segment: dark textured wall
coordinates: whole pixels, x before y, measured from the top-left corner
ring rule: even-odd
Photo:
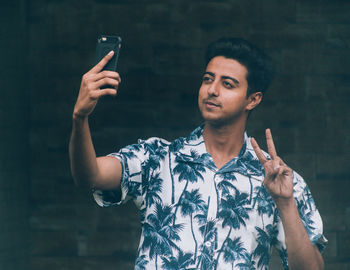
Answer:
[[[26,14],[24,1],[9,1],[9,3],[0,5],[0,127],[0,269],[26,269],[28,265],[29,243],[28,235],[29,230],[28,221],[29,210],[28,203],[29,195],[28,190],[29,168],[28,164],[29,146],[29,115],[27,63],[28,45],[26,34]]]
[[[196,98],[203,69],[203,55],[206,44],[221,36],[237,36],[245,38],[265,49],[277,63],[278,74],[263,103],[253,114],[247,130],[263,144],[265,127],[271,127],[279,153],[291,167],[303,175],[310,187],[323,218],[326,236],[330,242],[324,254],[327,270],[350,270],[350,174],[348,170],[350,142],[349,132],[350,72],[350,2],[345,0],[292,0],[288,1],[238,0],[169,1],[163,0],[110,1],[18,0],[1,6],[1,32],[0,165],[0,269],[87,269],[132,269],[139,236],[138,214],[132,203],[118,208],[102,209],[93,204],[90,191],[75,188],[69,171],[68,144],[71,126],[71,116],[82,74],[92,67],[97,36],[101,33],[118,34],[124,39],[118,68],[123,80],[117,99],[104,99],[100,101],[90,121],[97,154],[104,155],[141,138],[156,136],[172,139],[187,134],[201,122],[197,109]],[[271,269],[281,269],[278,260],[274,255]]]

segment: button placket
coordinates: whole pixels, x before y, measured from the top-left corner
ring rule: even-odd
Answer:
[[[209,193],[209,199],[210,197],[208,208],[207,221],[216,219],[217,213],[217,195],[215,185],[217,184],[215,184],[217,176],[217,174],[215,173],[212,178],[212,180],[210,184]]]

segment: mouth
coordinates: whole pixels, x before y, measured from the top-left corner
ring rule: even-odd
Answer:
[[[203,103],[207,106],[205,107],[212,108],[221,107],[221,105],[219,103],[211,101],[212,100],[204,100]]]

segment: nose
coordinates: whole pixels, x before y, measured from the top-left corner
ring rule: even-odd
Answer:
[[[219,87],[218,82],[215,81],[211,83],[208,88],[208,95],[213,96],[218,96],[219,94]]]

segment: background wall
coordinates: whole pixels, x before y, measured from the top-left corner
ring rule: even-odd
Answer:
[[[263,103],[251,117],[248,132],[263,144],[265,127],[271,127],[280,154],[290,166],[303,175],[310,187],[323,218],[325,231],[329,244],[324,254],[327,270],[350,270],[350,175],[348,167],[350,159],[349,113],[350,92],[350,2],[345,0],[292,0],[288,1],[238,0],[169,1],[163,0],[94,0],[81,1],[55,0],[17,0],[0,6],[1,51],[0,84],[0,269],[50,269],[55,270],[62,269],[132,269],[139,236],[138,214],[132,202],[120,208],[101,209],[95,205],[88,190],[81,190],[74,187],[70,174],[67,150],[71,126],[71,116],[82,75],[92,67],[97,36],[101,33],[118,34],[124,39],[118,68],[123,80],[117,99],[102,99],[91,118],[92,133],[98,155],[104,155],[138,139],[153,136],[163,137],[169,140],[187,134],[201,122],[197,109],[196,98],[204,66],[203,55],[206,45],[221,36],[236,36],[245,38],[265,49],[277,63],[279,74],[268,92]],[[273,257],[271,269],[280,269],[278,258]]]
[[[29,108],[29,89],[27,63],[27,29],[26,12],[22,1],[14,1],[6,4],[0,4],[0,126],[0,269],[28,269],[29,255],[29,184],[28,180],[30,176],[28,159],[29,151],[29,125],[30,121]]]

